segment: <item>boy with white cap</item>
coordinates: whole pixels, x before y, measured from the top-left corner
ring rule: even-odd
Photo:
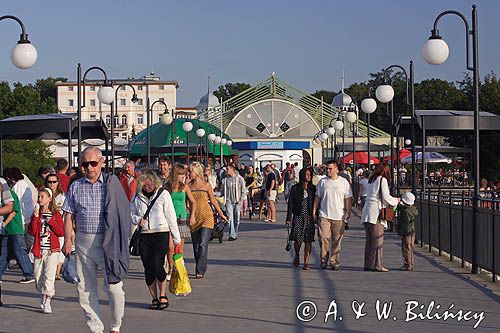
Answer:
[[[414,267],[413,252],[413,248],[415,240],[415,221],[419,211],[414,207],[415,197],[410,191],[402,195],[398,210],[398,220],[397,231],[401,238],[401,243],[403,259],[403,265],[399,270],[406,271],[413,271]]]

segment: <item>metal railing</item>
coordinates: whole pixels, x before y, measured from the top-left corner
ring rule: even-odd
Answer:
[[[416,235],[422,248],[426,243],[431,253],[433,248],[437,249],[439,257],[444,252],[448,253],[451,261],[455,258],[459,259],[463,268],[466,262],[472,263],[472,250],[474,243],[472,236],[473,221],[472,216],[472,190],[457,191],[457,189],[430,189],[425,192],[418,191],[416,205],[419,210],[419,215],[416,222]],[[499,248],[496,243],[500,240],[500,228],[498,224],[500,220],[500,199],[497,192],[483,192],[480,199],[479,217],[476,228],[477,236],[477,266],[492,273],[492,282],[496,282],[496,275],[500,274],[500,257],[496,252]]]

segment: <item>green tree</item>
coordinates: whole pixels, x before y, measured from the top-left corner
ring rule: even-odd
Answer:
[[[50,165],[48,164],[54,165],[55,163],[51,152],[43,142],[38,140],[14,140],[12,141],[4,141],[3,147],[4,155],[4,163],[5,167],[17,167],[31,179],[36,185],[41,185],[41,181],[37,174],[38,170],[41,166]]]
[[[318,90],[311,94],[313,96],[319,99],[323,98],[323,102],[327,104],[331,104],[333,100],[333,99],[338,93],[338,92],[326,90]]]
[[[55,101],[57,97],[57,89],[56,84],[58,81],[63,82],[67,82],[68,79],[63,77],[58,77],[54,78],[52,77],[48,77],[48,78],[36,80],[34,87],[39,91],[41,99],[44,100],[49,99],[47,98],[52,97]]]
[[[220,100],[218,101],[226,101],[232,97],[233,97],[242,92],[252,87],[250,84],[244,83],[227,83],[224,85],[220,85],[217,90],[212,93]]]

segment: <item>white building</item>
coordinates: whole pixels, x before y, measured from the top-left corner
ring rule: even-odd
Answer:
[[[177,108],[176,101],[176,95],[179,85],[177,81],[168,81],[162,80],[152,73],[139,79],[132,78],[122,79],[110,79],[115,89],[124,84],[132,85],[135,89],[138,99],[137,103],[132,103],[133,90],[128,86],[121,86],[117,95],[117,116],[115,119],[115,136],[129,141],[133,130],[136,134],[147,127],[147,114],[146,107],[148,97],[151,105],[158,100],[165,102],[170,110],[174,109],[183,113],[178,117],[187,117],[192,118],[196,117],[196,108]],[[85,106],[82,110],[82,120],[94,120],[103,119],[109,128],[111,124],[111,111],[109,105],[101,104],[97,97],[97,92],[103,80],[86,80],[85,95]],[[57,89],[57,104],[60,111],[64,113],[73,113],[77,112],[77,82],[60,82],[56,83]],[[159,117],[165,110],[165,106],[161,103],[156,103],[153,108],[151,124],[159,121]]]

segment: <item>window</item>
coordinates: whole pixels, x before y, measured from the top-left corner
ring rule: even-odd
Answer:
[[[117,133],[114,134],[115,139],[119,138],[119,134]]]
[[[126,86],[122,86],[121,85],[120,90],[125,91],[126,90]]]
[[[127,134],[126,133],[122,133],[122,139],[127,140]]]
[[[122,125],[126,125],[127,123],[127,117],[126,115],[122,115],[121,119],[121,123]]]
[[[142,106],[143,104],[143,100],[141,97],[139,100],[138,98],[137,105],[138,105]]]
[[[164,85],[159,85],[159,90],[164,90]]]
[[[95,86],[90,86],[90,91],[95,91]]]
[[[96,120],[96,115],[95,114],[91,114],[90,116],[90,120]]]
[[[105,121],[107,126],[110,126],[111,122],[111,120],[109,119],[111,119],[110,115],[106,115],[106,121]]]
[[[143,86],[139,85],[141,86],[138,86],[138,90],[141,91],[143,90]]]
[[[125,106],[126,104],[126,99],[120,99],[120,104],[121,106]]]
[[[90,106],[91,106],[95,107],[96,105],[96,100],[95,99],[91,99],[90,102]]]
[[[163,101],[164,103],[164,98],[159,98],[159,101]]]
[[[74,105],[74,100],[73,99],[69,99],[68,101],[68,105],[71,107],[75,106]]]
[[[120,117],[116,116],[114,118],[114,127],[117,128],[118,126],[119,118]]]
[[[74,87],[72,86],[68,86],[68,91],[74,91]]]
[[[137,123],[138,125],[142,125],[144,122],[143,114],[137,114]]]

